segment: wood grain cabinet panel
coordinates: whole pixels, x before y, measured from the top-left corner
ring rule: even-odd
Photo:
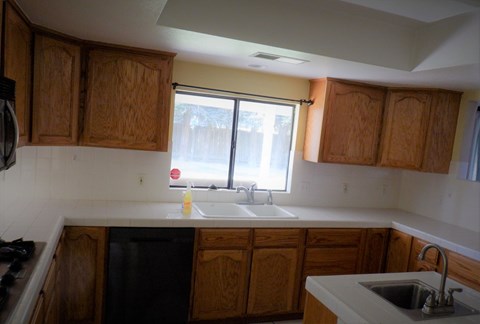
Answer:
[[[38,298],[32,315],[29,322],[31,324],[44,324],[45,322],[45,299],[43,293],[40,293],[40,294]]]
[[[219,229],[199,229],[197,233],[198,237],[197,239],[199,248],[212,248],[216,249],[221,248],[230,249],[235,248],[242,249],[246,249],[250,243],[251,229],[227,229],[221,228]]]
[[[444,173],[448,173],[453,150],[458,116],[461,97],[462,93],[442,90],[434,91],[431,109],[431,114],[427,136],[425,152],[422,165],[422,171],[429,172]]]
[[[480,291],[480,262],[459,254],[451,251],[447,251],[447,255],[449,263],[448,272],[448,276],[453,279],[474,289]]]
[[[381,129],[383,111],[386,89],[382,87],[351,83],[345,81],[329,79],[311,80],[310,87],[310,97],[315,103],[308,108],[308,112],[304,153],[304,159],[313,162],[326,162],[371,165],[376,163],[378,145]]]
[[[192,318],[197,320],[221,319],[244,316],[246,309],[246,301],[248,280],[249,262],[249,256],[248,251],[242,250],[202,250],[197,252],[194,288]]]
[[[171,81],[173,57],[166,55],[149,55],[110,49],[100,49],[95,48],[88,51],[87,88],[86,111],[84,126],[83,144],[89,146],[96,146],[148,150],[167,151],[168,145]]]
[[[60,306],[62,310],[60,317],[61,323],[101,323],[103,315],[103,305],[105,281],[105,264],[106,246],[107,242],[106,237],[107,229],[103,227],[66,227],[62,250],[62,274],[61,279],[62,293]]]
[[[390,230],[387,228],[374,228],[370,229],[367,229],[364,258],[362,268],[362,273],[382,273],[384,269],[386,256],[388,248],[388,239]]]
[[[432,97],[431,93],[426,91],[406,90],[389,90],[386,102],[384,124],[382,135],[382,140],[380,150],[380,158],[379,165],[384,166],[420,170],[424,156],[426,140],[430,115],[430,109]]]
[[[438,258],[439,254],[437,249],[431,248],[426,252],[424,260],[418,260],[418,256],[424,246],[429,243],[417,238],[413,238],[411,249],[408,271],[436,271],[437,269]]]
[[[57,145],[74,145],[78,143],[78,126],[79,104],[81,56],[81,46],[72,43],[37,34],[35,38],[34,75],[32,120],[32,143],[36,144]]]
[[[31,54],[32,34],[28,24],[9,2],[4,2],[6,6],[5,11],[4,51],[3,59],[5,76],[16,81],[16,89],[15,106],[20,135],[19,140],[19,146],[23,146],[30,141],[30,115],[31,75]]]
[[[389,273],[392,272],[406,272],[408,269],[410,254],[412,243],[412,236],[396,230],[391,230],[390,235],[387,257],[386,266],[385,272]]]
[[[304,309],[306,292],[305,287],[306,276],[355,274],[361,272],[363,256],[365,247],[366,229],[346,229],[309,229],[307,233],[305,253],[303,263],[300,301],[299,305],[300,309]]]
[[[297,276],[298,250],[295,248],[269,248],[265,249],[255,249],[253,253],[250,280],[248,300],[247,314],[254,315],[274,314],[290,312],[295,310],[297,299]]]
[[[337,324],[338,320],[337,316],[332,312],[312,295],[307,292],[303,322],[303,324]]]

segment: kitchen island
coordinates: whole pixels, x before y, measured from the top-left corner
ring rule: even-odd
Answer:
[[[404,314],[397,307],[360,284],[364,282],[399,280],[419,280],[438,290],[441,275],[434,272],[406,272],[404,273],[395,273],[377,274],[330,276],[308,277],[306,285],[307,292],[324,306],[335,315],[339,323],[351,324],[370,323],[400,324],[409,323],[423,323],[414,321]],[[480,309],[480,293],[448,278],[445,288],[462,288],[463,292],[455,293],[454,299],[474,308]],[[450,317],[436,317],[429,319],[424,323],[480,323],[480,314],[466,316]]]
[[[299,219],[209,219],[201,217],[195,210],[189,218],[181,215],[179,203],[167,203],[77,200],[33,200],[12,205],[1,213],[0,223],[5,230],[1,234],[3,239],[10,240],[23,237],[28,240],[42,241],[47,243],[38,263],[16,309],[7,323],[28,323],[47,273],[48,268],[64,226],[132,227],[169,227],[220,228],[389,228],[396,229],[427,241],[438,244],[445,248],[459,253],[480,262],[480,233],[443,223],[418,215],[395,209],[357,208],[330,208],[287,206],[281,206]]]

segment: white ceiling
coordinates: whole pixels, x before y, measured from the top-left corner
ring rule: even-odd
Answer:
[[[261,65],[261,71],[305,78],[317,78],[327,76],[396,85],[414,85],[462,90],[480,89],[480,0],[251,0],[22,0],[16,1],[34,23],[83,39],[168,51],[179,53],[175,59],[245,69],[252,69],[249,65]],[[293,65],[250,57],[257,51],[308,60],[307,64]]]

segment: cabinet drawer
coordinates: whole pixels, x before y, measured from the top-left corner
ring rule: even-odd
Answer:
[[[250,237],[251,229],[198,229],[198,244],[200,248],[248,248]]]
[[[285,246],[286,247],[297,247],[300,242],[301,229],[254,229],[254,246],[257,247]]]
[[[343,246],[360,246],[364,238],[365,230],[361,229],[308,229],[307,236],[306,245],[309,246],[327,247],[332,246],[336,247]]]

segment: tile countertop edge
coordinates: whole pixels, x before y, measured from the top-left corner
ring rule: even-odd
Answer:
[[[51,234],[46,241],[46,244],[27,284],[12,314],[6,323],[11,324],[24,323],[28,323],[33,312],[39,295],[46,277],[52,259],[62,232],[64,225],[64,218],[59,216],[53,227]]]

